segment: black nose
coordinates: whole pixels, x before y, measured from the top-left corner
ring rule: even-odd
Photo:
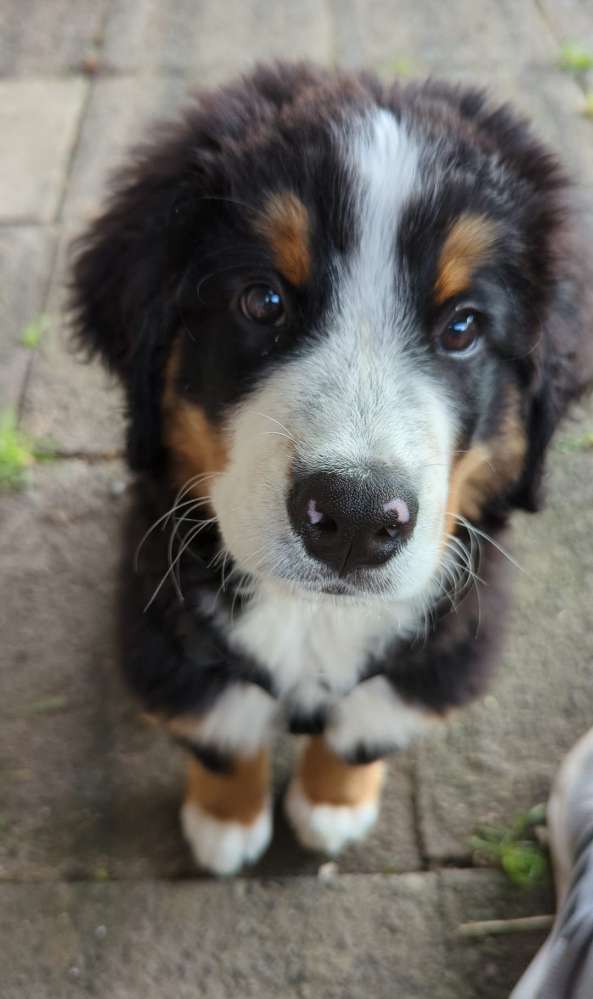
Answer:
[[[381,565],[393,556],[408,540],[415,526],[418,509],[417,498],[402,477],[388,470],[371,469],[357,476],[321,472],[299,478],[291,489],[287,504],[292,525],[311,555],[335,569],[341,577],[355,569]]]

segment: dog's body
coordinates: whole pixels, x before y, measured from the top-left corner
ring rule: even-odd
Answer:
[[[288,796],[288,811],[304,843],[333,851],[367,831],[376,814],[384,755],[405,745],[434,719],[475,697],[483,687],[499,634],[504,589],[499,546],[485,545],[479,574],[489,585],[472,597],[478,541],[498,536],[514,506],[535,510],[546,447],[565,408],[591,381],[593,304],[586,253],[580,249],[563,176],[555,160],[507,110],[490,111],[482,95],[437,84],[384,88],[373,78],[331,74],[304,66],[279,66],[201,99],[178,127],[141,152],[81,249],[74,274],[79,333],[123,379],[129,396],[129,461],[139,473],[138,496],[127,531],[129,596],[123,600],[125,671],[143,702],[193,754],[183,825],[199,862],[217,871],[233,871],[262,852],[270,836],[267,748],[278,727],[311,736]]]

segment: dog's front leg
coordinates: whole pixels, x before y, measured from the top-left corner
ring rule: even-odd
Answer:
[[[407,746],[418,735],[434,723],[435,716],[403,702],[386,677],[377,676],[362,683],[336,705],[330,716],[324,735],[310,740],[307,744],[286,799],[287,814],[301,842],[308,847],[336,855],[348,843],[364,838],[378,817],[384,772],[383,757]]]
[[[252,756],[229,756],[224,769],[213,770],[198,758],[192,759],[189,768],[186,796],[181,813],[182,827],[197,864],[219,875],[235,874],[243,865],[252,863],[260,857],[270,842],[272,827],[269,787],[270,777],[269,755],[267,750],[261,749]]]
[[[338,756],[322,735],[308,739],[286,798],[286,813],[301,843],[308,848],[335,855],[348,844],[365,837],[378,817],[381,791],[384,775],[384,763],[380,761],[362,764],[350,763]]]

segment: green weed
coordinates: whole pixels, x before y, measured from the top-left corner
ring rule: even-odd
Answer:
[[[519,817],[508,828],[488,826],[480,828],[470,841],[475,860],[501,867],[513,883],[523,887],[533,887],[545,881],[548,875],[549,864],[546,852],[535,838],[535,828],[543,824],[545,816],[545,806],[539,805]]]
[[[56,456],[55,450],[50,444],[34,440],[32,437],[18,427],[16,416],[12,410],[0,414],[0,492],[21,489],[26,483],[28,474],[32,465],[36,462],[53,460]]]
[[[576,74],[583,73],[593,69],[593,54],[581,46],[576,43],[566,43],[561,49],[559,59],[559,65],[562,70]]]
[[[28,349],[34,350],[38,347],[43,335],[47,332],[48,326],[48,317],[44,315],[40,315],[29,323],[25,328],[21,337],[21,344]]]

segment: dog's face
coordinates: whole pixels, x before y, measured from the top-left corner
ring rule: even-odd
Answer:
[[[242,572],[308,591],[401,601],[426,599],[439,586],[457,524],[526,497],[543,445],[533,436],[533,402],[542,376],[541,337],[550,291],[559,180],[553,164],[511,118],[486,114],[481,99],[428,89],[379,95],[377,86],[333,81],[300,69],[290,80],[262,72],[244,91],[225,92],[141,168],[99,227],[100,236],[80,260],[77,278],[88,300],[102,263],[104,312],[109,295],[108,262],[125,252],[119,324],[126,345],[100,343],[113,366],[124,372],[137,421],[159,409],[150,431],[157,434],[179,487],[193,479],[195,491],[209,496],[226,549]]]

